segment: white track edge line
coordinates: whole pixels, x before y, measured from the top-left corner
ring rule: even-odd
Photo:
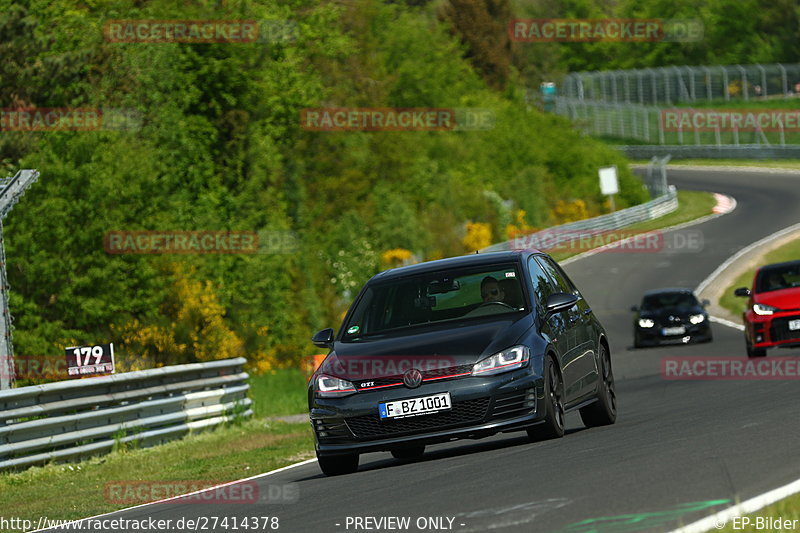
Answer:
[[[800,223],[781,229],[780,230],[746,246],[730,257],[720,265],[705,279],[696,287],[695,292],[699,294],[709,285],[726,269],[737,260],[754,249],[758,247],[781,237],[787,234],[800,229]]]
[[[736,517],[751,514],[773,503],[800,492],[800,478],[790,483],[764,493],[739,504],[729,507],[710,516],[703,518],[692,523],[672,531],[669,533],[700,533],[715,529],[722,529],[728,521]]]
[[[709,320],[712,322],[718,323],[722,325],[736,329],[743,332],[745,328],[744,325],[719,317],[714,316],[709,314]]]

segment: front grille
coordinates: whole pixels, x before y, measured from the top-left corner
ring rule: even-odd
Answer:
[[[347,441],[352,440],[352,434],[344,422],[340,419],[313,419],[313,425],[314,429],[320,442],[333,443],[340,441]]]
[[[671,321],[667,319],[656,320],[657,327],[670,327],[687,326],[687,327],[692,325],[688,319],[684,319],[680,317],[676,317],[677,320]]]
[[[354,417],[346,419],[347,425],[357,438],[366,439],[420,432],[436,429],[445,429],[449,427],[484,421],[489,405],[489,397],[455,403],[450,411],[395,420],[387,420],[381,421],[377,414]]]
[[[433,378],[441,378],[445,376],[451,376],[463,374],[470,374],[473,368],[473,364],[464,365],[420,371],[424,380],[429,380]],[[368,380],[364,379],[359,380],[354,383],[357,389],[360,390],[380,387],[384,387],[392,385],[397,386],[403,386],[403,375],[387,376]],[[369,387],[362,387],[361,383],[370,383]],[[467,376],[458,376],[462,378]]]
[[[536,403],[534,388],[528,388],[528,389],[499,396],[495,399],[492,415],[493,419],[511,418],[527,414],[535,407]]]
[[[770,335],[773,342],[793,340],[800,340],[800,330],[789,330],[788,325],[789,321],[800,319],[800,316],[793,316],[789,317],[782,317],[773,319],[771,324]]]
[[[436,378],[444,376],[464,374],[471,374],[474,364],[463,365],[430,370],[422,372],[423,378],[424,379]]]

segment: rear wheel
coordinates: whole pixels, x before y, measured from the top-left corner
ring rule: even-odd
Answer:
[[[529,437],[534,440],[543,440],[563,437],[564,433],[565,410],[564,405],[564,389],[563,382],[554,362],[551,357],[546,357],[545,362],[545,417],[544,422],[532,427],[527,430]]]
[[[321,456],[317,452],[317,458],[322,472],[327,476],[331,476],[347,474],[356,472],[358,468],[359,458],[359,454],[353,454],[330,456]]]
[[[580,415],[582,420],[587,427],[595,427],[613,424],[616,419],[617,410],[615,385],[609,352],[603,344],[600,344],[599,355],[600,369],[600,379],[597,402],[580,409]]]
[[[397,459],[416,459],[422,457],[424,453],[425,447],[424,445],[419,445],[417,446],[407,447],[396,449],[391,451],[392,456]]]
[[[754,348],[750,342],[746,340],[746,348],[747,354],[749,358],[758,358],[766,356],[766,348]]]

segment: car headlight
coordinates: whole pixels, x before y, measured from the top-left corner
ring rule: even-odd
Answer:
[[[643,328],[650,328],[654,326],[655,325],[655,321],[651,319],[645,318],[640,318],[638,321],[638,325]]]
[[[770,305],[760,304],[757,303],[753,305],[753,311],[758,315],[771,315],[775,312],[779,312],[781,310]]]
[[[349,381],[323,374],[317,376],[315,383],[315,391],[318,396],[323,397],[341,397],[356,393],[357,391],[352,383]]]
[[[489,375],[496,374],[516,369],[521,368],[528,364],[530,357],[530,352],[527,346],[520,345],[505,350],[491,356],[477,363],[473,366],[472,375]]]
[[[705,316],[702,314],[696,314],[694,315],[690,315],[689,320],[691,324],[698,324],[702,323],[705,319]]]

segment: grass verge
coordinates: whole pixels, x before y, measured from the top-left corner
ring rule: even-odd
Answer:
[[[18,473],[0,473],[0,508],[5,519],[16,518],[32,520],[35,525],[41,516],[50,519],[74,519],[92,516],[143,503],[146,499],[116,504],[106,486],[111,482],[115,484],[142,481],[202,482],[202,487],[248,477],[313,457],[313,438],[309,424],[290,424],[268,421],[262,418],[252,419],[151,448],[119,451],[79,463],[38,466]],[[155,491],[153,500],[163,498],[165,494]]]
[[[279,370],[259,376],[251,376],[249,381],[254,402],[254,412],[257,417],[292,415],[306,412],[308,408],[306,391],[307,379],[303,372],[297,369],[291,368]]]
[[[751,288],[756,269],[757,267],[748,270],[742,274],[730,285],[725,290],[719,302],[720,306],[739,316],[744,312],[747,302],[746,298],[737,297],[733,295],[734,290],[739,287],[746,287]],[[761,265],[793,260],[800,259],[800,239],[790,242],[766,254],[760,262]]]
[[[653,220],[646,221],[625,227],[621,232],[636,231],[647,231],[660,229],[692,221],[712,213],[712,208],[716,205],[716,201],[710,192],[678,190],[679,207],[673,212]],[[555,252],[551,254],[557,262],[587,251],[583,249],[572,251]]]

